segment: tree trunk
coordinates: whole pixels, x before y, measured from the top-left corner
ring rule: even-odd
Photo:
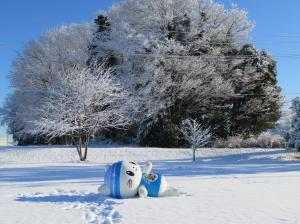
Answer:
[[[78,141],[75,140],[74,136],[71,136],[71,139],[74,146],[76,146],[77,151],[80,161],[85,161],[87,157],[87,148],[85,148],[84,156],[82,153],[82,139],[80,135],[78,137]]]
[[[76,147],[77,147],[77,151],[79,156],[80,161],[85,161],[86,159],[86,150],[85,148],[85,152],[83,156],[82,149],[82,138],[80,135],[78,138],[78,143]]]
[[[85,161],[85,160],[84,156],[82,152],[82,146],[79,146],[78,144],[77,149],[80,161]]]
[[[78,153],[80,161],[85,161],[84,158],[84,156],[82,154],[82,149],[80,145],[78,145],[77,148]]]
[[[88,150],[88,146],[90,139],[90,134],[87,134],[84,139],[83,139],[81,135],[78,136],[78,141],[75,140],[73,136],[71,136],[72,142],[75,147],[76,145],[76,147],[80,161],[85,161],[87,160]],[[83,144],[84,146],[84,153],[82,149],[83,148]]]
[[[196,150],[193,146],[192,148],[193,152],[193,161],[196,161],[196,155],[195,154]]]
[[[78,151],[80,161],[86,161],[87,157],[88,147],[89,146],[85,145],[84,152],[83,152],[81,148],[79,152]]]
[[[85,145],[85,147],[83,159],[82,161],[86,161],[87,157],[88,147],[88,143],[86,140]]]

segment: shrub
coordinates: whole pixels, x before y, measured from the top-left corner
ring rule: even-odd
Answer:
[[[226,148],[241,148],[243,139],[239,136],[233,136],[229,138],[228,138],[226,142],[225,140],[225,144]]]
[[[286,140],[281,136],[277,135],[262,134],[258,138],[252,137],[245,139],[243,139],[239,136],[234,136],[227,138],[229,139],[223,140],[219,139],[215,140],[213,147],[218,148],[281,148],[285,147]]]
[[[286,143],[285,145],[286,141],[285,138],[281,136],[277,135],[273,136],[271,136],[271,147],[274,148],[281,148],[285,147]]]
[[[249,137],[251,138],[244,139],[242,142],[242,147],[245,148],[250,148],[257,147],[258,143],[257,145],[257,139],[253,137]]]
[[[257,142],[257,146],[261,148],[270,148],[271,146],[271,139],[269,135],[262,135],[258,137]]]
[[[276,135],[271,135],[265,134],[260,136],[259,135],[258,142],[258,146],[264,148],[280,148],[285,147],[285,140],[282,136]]]

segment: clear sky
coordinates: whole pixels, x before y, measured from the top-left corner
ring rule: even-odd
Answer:
[[[97,12],[101,10],[105,10],[119,0],[15,0],[1,0],[0,7],[0,106],[2,106],[6,95],[9,93],[9,83],[7,77],[9,73],[11,61],[15,56],[15,51],[21,48],[24,43],[31,39],[36,38],[45,30],[64,24],[92,21]],[[300,0],[273,1],[269,0],[218,0],[218,2],[223,2],[228,8],[233,1],[241,8],[245,9],[249,14],[249,18],[255,22],[256,26],[251,35],[253,43],[260,49],[266,49],[275,56],[296,54],[300,56]],[[294,93],[300,93],[300,76],[299,72],[300,64],[300,57],[282,57],[275,58],[278,62],[278,80],[283,89],[283,94],[290,99],[298,95]],[[5,129],[0,126],[0,137],[5,136]]]

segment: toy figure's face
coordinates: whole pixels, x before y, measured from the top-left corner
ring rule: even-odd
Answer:
[[[127,198],[135,196],[137,194],[140,184],[142,176],[142,171],[139,165],[133,162],[129,162],[123,161],[121,166],[120,175],[120,191],[122,198]]]

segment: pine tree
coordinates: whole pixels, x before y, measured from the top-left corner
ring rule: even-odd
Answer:
[[[290,134],[289,144],[293,147],[295,147],[299,152],[300,150],[300,97],[296,97],[298,98],[293,99],[292,104],[292,108],[291,108],[295,114],[293,119],[292,122],[292,126]]]
[[[233,60],[230,66],[228,77],[233,83],[235,96],[230,101],[230,107],[227,114],[229,121],[228,131],[225,135],[229,136],[242,135],[247,138],[252,135],[256,135],[275,127],[277,122],[281,115],[282,98],[280,95],[281,89],[277,83],[277,78],[276,63],[266,51],[259,52],[251,45],[244,45],[242,49],[229,55],[233,57],[240,57],[240,60]]]
[[[107,16],[100,14],[94,20],[94,25],[96,28],[96,30],[93,35],[93,38],[90,45],[88,46],[90,54],[90,56],[87,62],[89,65],[95,62],[95,61],[99,63],[100,64],[104,62],[104,60],[107,65],[108,66],[112,66],[116,63],[115,59],[109,50],[102,47],[103,46],[98,44],[101,43],[109,41],[110,37],[110,24],[108,20]]]

